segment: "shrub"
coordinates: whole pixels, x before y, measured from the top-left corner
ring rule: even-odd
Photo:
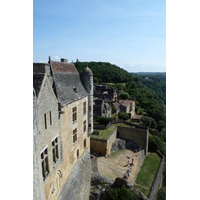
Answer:
[[[158,192],[157,200],[166,200],[166,189],[167,188],[161,187]]]
[[[123,185],[122,188],[112,188],[110,189],[106,198],[106,200],[134,200],[133,197],[132,193]]]
[[[166,125],[164,121],[162,120],[160,120],[157,125],[157,130],[160,132],[162,129],[166,127]]]
[[[166,149],[165,142],[163,142],[158,136],[152,135],[154,136],[150,135],[149,136],[149,145],[148,143],[149,147],[149,151],[152,152],[156,152],[154,151],[159,150],[165,157],[166,153]]]
[[[166,129],[164,127],[161,132],[162,135],[161,138],[165,143],[166,141]]]
[[[141,119],[142,124],[149,127],[150,128],[155,129],[157,124],[156,123],[155,119],[151,118],[152,117],[143,116]]]
[[[112,103],[109,104],[112,110],[112,114],[116,113],[116,110]]]
[[[107,125],[108,123],[113,121],[113,118],[109,117],[98,117],[96,121],[100,123],[100,124]]]
[[[101,133],[97,130],[94,130],[93,133],[95,135],[99,135]]]
[[[120,112],[118,115],[118,118],[124,120],[130,119],[129,118],[129,114],[124,112]]]
[[[120,98],[123,100],[125,100],[129,98],[129,94],[127,92],[124,92],[120,93]]]

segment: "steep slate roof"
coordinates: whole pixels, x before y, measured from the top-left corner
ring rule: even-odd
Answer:
[[[93,74],[91,70],[90,70],[88,66],[87,67],[84,71],[83,71],[81,75],[84,75],[89,76],[87,75],[92,76],[93,76]]]
[[[59,62],[51,61],[51,66],[53,74],[53,79],[54,79],[57,96],[59,103],[63,106],[88,96],[88,94],[85,89],[80,79],[80,76],[74,65],[75,64],[69,63]]]
[[[45,74],[33,74],[33,86],[35,90],[36,96],[38,97],[42,84],[43,80],[44,80]]]
[[[73,63],[67,63],[61,62],[51,61],[51,67],[53,72],[57,73],[61,72],[62,73],[74,73],[78,74],[78,72],[76,68]]]

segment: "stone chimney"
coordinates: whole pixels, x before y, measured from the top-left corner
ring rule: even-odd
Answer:
[[[68,59],[61,58],[61,62],[68,63]]]

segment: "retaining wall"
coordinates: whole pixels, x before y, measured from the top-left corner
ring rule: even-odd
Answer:
[[[145,156],[147,154],[148,150],[148,129],[134,128],[128,127],[124,127],[118,126],[118,129],[117,134],[119,138],[126,140],[130,140],[135,142],[143,149],[144,149]]]
[[[113,132],[107,140],[104,139],[90,138],[90,146],[95,152],[99,153],[104,156],[109,155],[110,155],[110,152],[112,144],[116,139],[117,133],[117,127],[116,127]]]
[[[157,152],[158,156],[162,157],[161,158],[161,161],[158,169],[156,173],[156,175],[152,184],[150,191],[148,195],[148,198],[151,200],[157,200],[157,193],[159,189],[162,185],[163,172],[165,160],[165,157],[159,152]]]

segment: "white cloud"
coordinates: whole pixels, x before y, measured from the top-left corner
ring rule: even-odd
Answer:
[[[59,56],[55,56],[55,59],[58,60],[60,59]]]

